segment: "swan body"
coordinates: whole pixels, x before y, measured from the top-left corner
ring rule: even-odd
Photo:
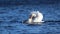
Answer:
[[[45,21],[41,21],[43,20],[43,14],[38,11],[34,11],[32,12],[31,13],[31,14],[28,20],[27,19],[27,23],[32,24],[40,24]]]

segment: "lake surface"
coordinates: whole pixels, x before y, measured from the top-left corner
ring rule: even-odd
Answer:
[[[35,24],[35,25],[24,24],[19,21],[22,21],[28,19],[30,12],[35,11],[40,11],[44,16],[44,20],[43,18],[44,21],[53,20],[58,20],[56,21],[60,20],[60,5],[58,4],[53,4],[45,5],[47,4],[43,4],[39,5],[22,5],[14,6],[10,6],[0,7],[0,34],[60,34],[60,22],[47,22],[40,25]]]

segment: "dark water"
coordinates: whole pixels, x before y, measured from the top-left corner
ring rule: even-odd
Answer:
[[[29,13],[35,10],[37,10],[41,12],[42,14],[43,12],[44,18],[43,20],[45,21],[50,20],[60,20],[60,5],[58,4],[54,4],[46,5],[40,4],[42,5],[24,5],[14,6],[0,7],[0,34],[60,34],[60,23],[58,22],[47,22],[40,25],[33,25],[23,24],[18,21],[20,21],[28,19]]]

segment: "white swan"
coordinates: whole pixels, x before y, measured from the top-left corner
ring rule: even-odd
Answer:
[[[28,20],[27,19],[27,23],[32,24],[40,24],[45,21],[41,21],[43,20],[43,14],[38,11],[34,11],[32,12],[31,13],[31,14]]]

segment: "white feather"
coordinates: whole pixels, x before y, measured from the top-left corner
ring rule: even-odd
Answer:
[[[32,13],[31,11],[31,15],[36,16],[38,17],[35,17],[34,21],[31,17],[31,20],[29,17],[28,22],[29,23],[36,22],[36,23],[39,22],[40,23],[41,22],[45,22],[41,20],[43,20],[43,14],[41,12],[37,11],[33,11]],[[32,22],[31,21],[32,19]]]

